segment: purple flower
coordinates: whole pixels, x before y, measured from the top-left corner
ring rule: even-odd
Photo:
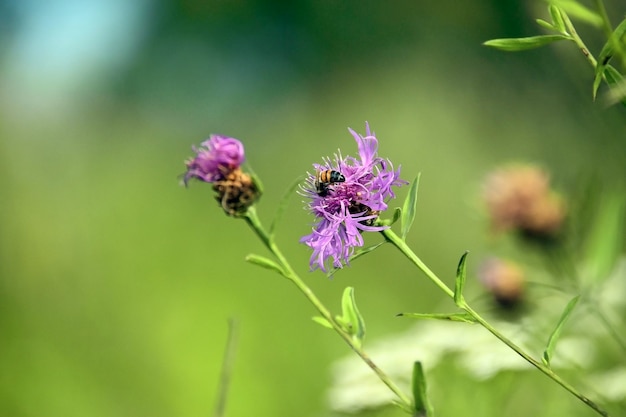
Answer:
[[[196,157],[186,161],[187,171],[184,175],[183,181],[186,185],[190,178],[195,178],[202,181],[211,183],[222,180],[227,177],[229,173],[239,168],[245,158],[243,145],[239,140],[229,137],[218,135],[211,135],[209,139],[202,142],[199,148],[193,147]]]
[[[408,184],[399,178],[400,169],[394,170],[390,161],[377,156],[378,141],[366,122],[366,135],[362,136],[349,129],[357,143],[359,158],[335,155],[334,159],[324,158],[322,164],[313,164],[317,174],[309,174],[300,194],[310,199],[307,208],[318,220],[310,234],[299,240],[314,250],[309,263],[312,270],[319,269],[327,273],[326,261],[332,257],[332,265],[337,268],[349,263],[349,259],[357,247],[363,246],[362,231],[382,231],[388,226],[374,226],[379,213],[388,208],[386,201],[396,196],[390,187]],[[337,171],[345,177],[345,181],[325,184],[325,192],[319,193],[319,173],[329,170]]]

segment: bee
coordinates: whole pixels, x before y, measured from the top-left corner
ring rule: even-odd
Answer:
[[[318,171],[316,174],[315,183],[315,188],[318,194],[323,197],[328,195],[329,187],[332,184],[336,183],[345,182],[345,176],[338,171],[329,169],[329,170]]]

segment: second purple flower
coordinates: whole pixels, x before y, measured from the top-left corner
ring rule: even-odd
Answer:
[[[400,169],[394,170],[390,160],[377,157],[378,141],[366,123],[366,135],[362,136],[351,129],[349,129],[357,144],[359,157],[335,155],[333,159],[324,158],[322,164],[314,164],[315,173],[309,175],[300,193],[310,199],[306,207],[317,219],[311,234],[304,236],[300,241],[313,249],[310,261],[311,270],[320,269],[327,273],[327,261],[332,259],[332,266],[338,268],[347,265],[356,248],[363,246],[363,239],[361,235],[362,231],[381,231],[387,227],[374,225],[379,213],[388,208],[387,201],[395,196],[391,187],[405,185],[406,181],[400,179]]]

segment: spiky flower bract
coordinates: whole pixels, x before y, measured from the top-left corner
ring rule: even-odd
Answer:
[[[391,162],[378,156],[378,140],[366,123],[366,135],[362,136],[351,129],[349,129],[357,144],[359,158],[335,154],[333,159],[324,158],[322,164],[313,164],[315,172],[309,175],[300,193],[309,199],[306,207],[317,219],[311,234],[305,236],[299,241],[314,249],[309,263],[311,270],[319,269],[328,272],[327,261],[332,258],[332,267],[339,268],[349,263],[349,259],[357,247],[363,246],[362,231],[381,231],[387,227],[374,225],[379,213],[388,208],[387,201],[395,196],[392,187],[408,184],[400,178],[400,168],[394,170]],[[338,171],[345,177],[345,181],[327,185],[328,192],[320,193],[317,185],[319,172],[329,170]]]

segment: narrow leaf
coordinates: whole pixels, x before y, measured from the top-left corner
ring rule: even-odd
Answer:
[[[383,241],[376,244],[363,248],[356,250],[354,254],[349,258],[349,262],[351,262],[356,259],[360,258],[362,256],[373,251],[384,244],[388,242],[387,241]],[[337,270],[342,268],[336,268],[334,267],[329,269],[328,276],[332,276]]]
[[[536,23],[545,28],[550,30],[557,31],[559,30],[552,24],[542,19],[535,19]]]
[[[585,254],[585,261],[587,265],[587,274],[591,281],[600,281],[604,279],[611,273],[621,254],[624,242],[624,232],[626,225],[626,195],[617,192],[613,192],[600,199],[600,207],[595,214],[594,221],[591,226],[589,237],[586,239],[588,243]]]
[[[404,241],[414,221],[416,212],[417,199],[417,195],[421,173],[415,178],[415,179],[412,183],[410,189],[406,198],[404,202],[401,215],[402,219],[401,224],[401,237]]]
[[[506,38],[489,40],[483,43],[483,45],[492,47],[501,50],[510,52],[527,50],[537,48],[557,41],[570,39],[570,37],[563,35],[541,35],[537,36],[520,38]]]
[[[269,233],[272,238],[276,227],[278,223],[282,217],[285,210],[289,203],[289,199],[294,192],[297,187],[301,184],[304,178],[301,176],[294,181],[285,192],[280,201],[275,215],[269,229]]]
[[[285,275],[282,269],[277,263],[272,260],[262,256],[254,254],[248,254],[245,259],[246,261],[264,268],[276,271],[282,275]]]
[[[324,317],[318,316],[313,316],[312,319],[315,322],[326,328],[333,329],[333,327],[331,323],[326,319]]]
[[[548,366],[550,365],[551,359],[553,355],[556,344],[559,338],[565,323],[573,311],[574,308],[579,300],[580,296],[578,295],[570,300],[566,306],[555,328],[551,334],[548,340],[547,346],[543,354],[542,361]]]
[[[462,307],[465,302],[463,295],[464,288],[466,281],[466,259],[469,252],[470,251],[466,251],[462,256],[459,262],[456,275],[455,284],[454,301],[457,306]]]
[[[400,217],[401,217],[402,213],[402,209],[398,207],[395,207],[391,223],[389,224],[391,225],[397,222]]]
[[[557,31],[564,34],[567,33],[564,21],[560,11],[558,7],[552,4],[550,5],[549,6],[549,11],[554,26]]]
[[[451,314],[443,313],[400,313],[396,316],[401,317],[405,317],[419,319],[432,319],[457,322],[476,323],[476,320],[468,313],[449,313]]]
[[[605,71],[616,50],[620,50],[622,40],[626,34],[626,19],[624,19],[616,28],[603,47],[599,55],[598,54],[597,64],[595,70],[592,93],[594,100],[595,100],[598,89],[603,77],[607,75]],[[607,83],[609,80],[607,76]]]
[[[618,83],[623,80],[623,77],[621,73],[614,67],[608,64],[605,70],[605,75],[607,79],[608,84],[610,85],[614,85]]]
[[[427,394],[427,385],[425,376],[421,362],[417,361],[414,363],[412,379],[412,388],[414,400],[414,417],[431,417],[434,415],[432,405],[429,400]]]
[[[594,11],[584,6],[577,1],[573,0],[549,0],[549,3],[556,6],[560,8],[562,13],[565,12],[569,15],[579,20],[587,23],[593,26],[598,27],[602,26],[602,19],[600,15]]]
[[[354,287],[348,287],[343,291],[342,302],[342,313],[343,317],[350,325],[350,332],[353,336],[353,338],[360,346],[365,336],[365,324],[363,318],[358,310],[354,296]]]

